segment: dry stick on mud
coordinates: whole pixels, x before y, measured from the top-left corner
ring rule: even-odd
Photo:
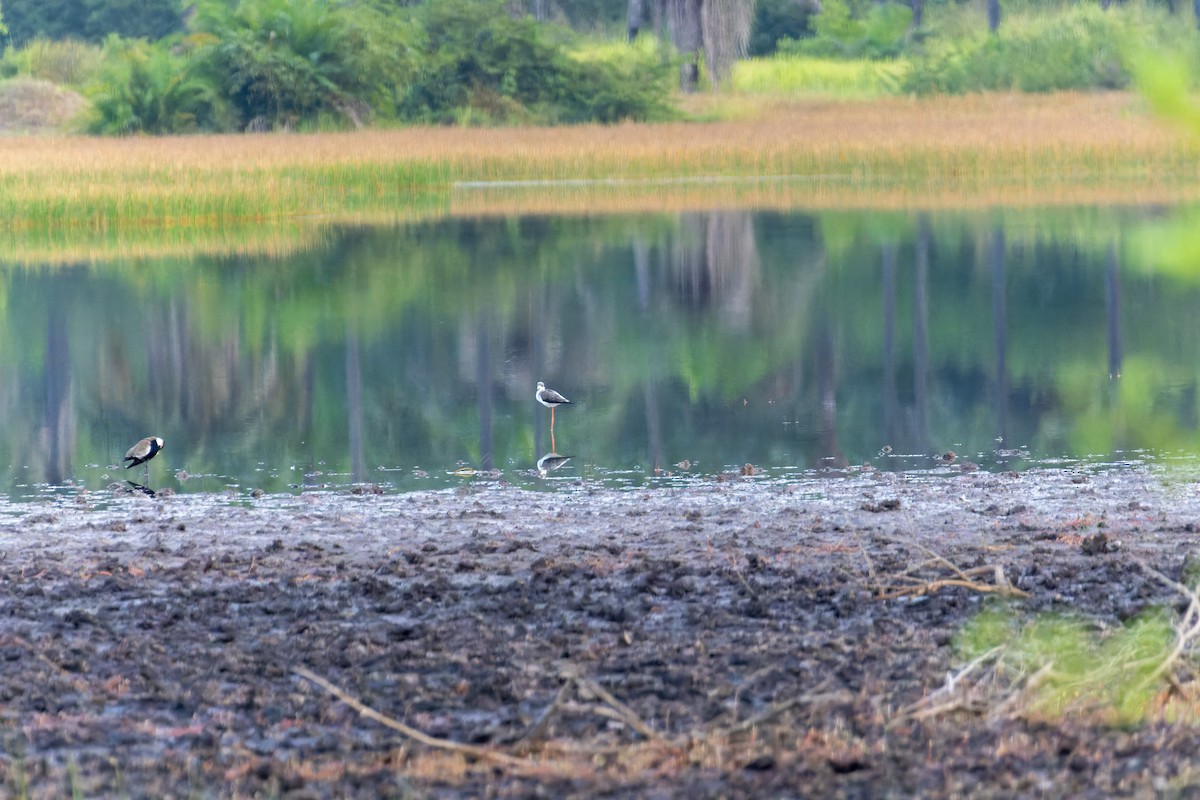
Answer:
[[[1145,572],[1164,584],[1174,589],[1189,600],[1188,608],[1175,626],[1176,638],[1175,646],[1150,675],[1152,680],[1168,675],[1188,648],[1200,637],[1200,584],[1195,588],[1190,588],[1151,567],[1140,559],[1134,558],[1134,562]]]
[[[527,763],[519,758],[487,748],[463,744],[431,736],[384,714],[368,706],[322,677],[303,667],[293,667],[293,673],[313,683],[357,711],[360,715],[369,718],[414,740],[431,747],[456,752],[476,758],[521,767]]]
[[[919,720],[953,711],[962,710],[974,711],[970,697],[961,695],[955,696],[956,691],[964,678],[973,673],[987,662],[997,659],[1004,651],[1004,646],[997,646],[980,655],[956,672],[948,673],[944,685],[920,700],[904,708],[886,725],[889,729],[905,721],[912,720]]]
[[[662,741],[663,737],[656,731],[640,719],[635,712],[602,687],[590,679],[576,676],[575,682],[579,687],[589,691],[617,712],[621,720],[648,739],[654,741]]]
[[[526,751],[543,736],[553,715],[564,705],[570,692],[576,686],[576,677],[569,674],[552,702],[543,712],[526,733],[515,743],[518,750]]]
[[[920,543],[909,540],[900,540],[895,543],[913,547],[926,553],[931,558],[894,576],[893,580],[908,580],[912,585],[902,586],[881,586],[876,595],[878,599],[893,599],[909,596],[920,596],[934,593],[945,587],[962,587],[981,593],[993,593],[1008,597],[1029,597],[1028,593],[1012,585],[1007,579],[1001,566],[997,564],[964,570],[946,558]],[[939,564],[951,570],[957,577],[928,580],[908,574],[914,569],[919,569],[930,564]],[[990,584],[975,580],[975,576],[990,574],[994,576],[994,583]]]

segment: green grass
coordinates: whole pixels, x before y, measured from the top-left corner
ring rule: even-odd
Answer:
[[[737,107],[736,115],[708,108],[709,122],[480,129],[428,128],[340,133],[128,138],[0,137],[0,230],[9,258],[46,252],[49,241],[79,256],[81,242],[104,251],[114,240],[148,254],[155,239],[174,253],[194,230],[196,240],[218,248],[239,247],[205,231],[262,228],[259,244],[273,250],[283,246],[273,236],[292,223],[418,219],[459,214],[628,212],[709,207],[715,202],[782,209],[873,208],[1169,202],[1200,198],[1200,142],[1147,117],[1140,100],[1128,94],[988,95],[918,99],[886,97],[868,101],[761,98],[735,94],[706,97],[706,102]]]
[[[1008,697],[1022,700],[1015,710],[1022,715],[1056,717],[1083,713],[1097,715],[1114,725],[1129,725],[1145,722],[1162,710],[1162,698],[1171,689],[1161,668],[1169,659],[1177,637],[1173,617],[1163,609],[1150,610],[1124,624],[1106,626],[1076,615],[1045,613],[1024,619],[1006,607],[997,606],[985,610],[965,626],[954,643],[963,660],[969,662],[996,652],[995,674],[1009,691]]]
[[[874,61],[868,60],[848,60],[782,55],[771,58],[749,59],[740,62],[734,67],[730,89],[733,93],[770,97],[829,96],[847,99],[869,99],[898,93],[905,77],[911,67],[907,60]]]

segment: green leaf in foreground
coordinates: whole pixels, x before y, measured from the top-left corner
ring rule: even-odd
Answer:
[[[1156,709],[1156,699],[1169,685],[1161,667],[1170,659],[1177,635],[1172,614],[1161,608],[1150,609],[1124,624],[1113,628],[1074,614],[1044,613],[1024,619],[1008,606],[997,605],[987,608],[965,625],[954,644],[964,661],[978,659],[993,650],[999,650],[994,673],[1022,696],[1019,714],[1061,716],[1070,713],[1088,712],[1098,714],[1117,725],[1131,725],[1147,720]]]

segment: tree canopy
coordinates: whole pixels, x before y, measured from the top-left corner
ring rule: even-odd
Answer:
[[[179,0],[3,0],[1,26],[7,23],[6,43],[20,46],[36,38],[59,39],[71,38],[97,43],[114,33],[127,37],[158,39],[183,30],[183,21]]]

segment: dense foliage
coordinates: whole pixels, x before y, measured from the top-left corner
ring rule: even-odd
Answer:
[[[818,4],[791,0],[758,0],[755,6],[755,15],[746,54],[753,57],[773,54],[777,49],[781,41],[801,39],[813,33],[811,23],[815,13],[819,8]]]
[[[623,3],[616,0],[562,0],[536,3],[511,0],[133,0],[2,0],[8,45],[0,59],[0,78],[24,76],[82,92],[91,100],[88,130],[109,133],[351,128],[371,124],[548,124],[667,119],[678,60],[662,38],[643,36],[630,45],[615,34]],[[1127,87],[1136,63],[1131,48],[1200,54],[1200,42],[1189,10],[1152,0],[1110,5],[1006,0],[1002,26],[991,33],[979,4],[926,0],[919,26],[907,0],[757,0],[749,47],[751,53],[774,56],[775,69],[765,70],[759,59],[757,80],[732,79],[727,85],[754,94],[840,93],[845,80],[826,80],[834,67],[874,62],[866,72],[889,76],[872,93],[959,93],[993,90],[1044,91]],[[583,38],[561,21],[592,31],[608,31],[606,42]]]
[[[887,58],[899,55],[903,49],[912,23],[912,10],[907,6],[896,2],[870,3],[860,9],[853,8],[846,0],[823,0],[820,13],[812,17],[811,26],[815,35],[809,38],[785,40],[779,44],[779,51],[786,53],[796,53],[826,57],[869,58]]]
[[[529,17],[513,18],[500,12],[496,2],[470,0],[466,2],[437,2],[424,5],[419,16],[423,54],[416,72],[398,107],[403,118],[431,122],[515,121],[520,122],[614,122],[625,118],[646,119],[666,112],[667,75],[654,51],[627,46],[617,57],[584,59],[571,56],[563,45],[568,32],[539,23]]]
[[[410,53],[415,34],[410,24],[396,14],[387,15],[370,5],[329,4],[323,0],[243,0],[232,7],[221,0],[209,0],[200,6],[193,23],[194,56],[231,106],[238,126],[259,129],[289,127],[326,115],[343,117],[358,126],[373,114],[392,115],[396,87],[404,85],[412,70]]]
[[[930,40],[921,56],[915,59],[905,88],[921,93],[938,92],[958,93],[988,90],[1043,91],[1096,88],[1124,88],[1131,80],[1124,53],[1128,44],[1154,34],[1142,14],[1126,9],[1103,10],[1095,6],[1078,6],[1056,14],[1012,19],[998,36],[982,32],[958,38]],[[1164,29],[1154,37],[1161,41],[1168,34]]]
[[[19,47],[9,47],[0,61],[0,76],[26,75],[82,89],[93,102],[87,128],[96,133],[177,133],[205,131],[359,127],[373,121],[476,124],[592,122],[666,117],[672,65],[655,47],[623,46],[620,51],[585,50],[569,28],[509,14],[504,0],[440,0],[409,6],[383,0],[201,0],[190,7],[185,29],[161,38],[109,35],[101,48],[83,42],[89,35],[56,40],[46,9],[41,10],[46,33]]]
[[[7,43],[20,46],[39,37],[51,39],[76,39],[99,43],[112,33],[128,37],[160,38],[181,31],[183,26],[179,0],[39,0],[3,0],[3,20],[8,30]]]
[[[1134,63],[1133,48],[1190,53],[1200,52],[1200,43],[1190,9],[1173,9],[1164,3],[1146,2],[1112,3],[1107,9],[1098,4],[1006,2],[1003,22],[997,32],[990,32],[979,6],[935,0],[926,3],[924,24],[916,29],[909,3],[892,0],[823,0],[821,11],[809,20],[813,35],[805,38],[779,40],[778,49],[783,55],[847,59],[902,60],[908,66],[906,79],[896,88],[902,92],[954,94],[994,90],[1046,91],[1125,88],[1130,84]]]

